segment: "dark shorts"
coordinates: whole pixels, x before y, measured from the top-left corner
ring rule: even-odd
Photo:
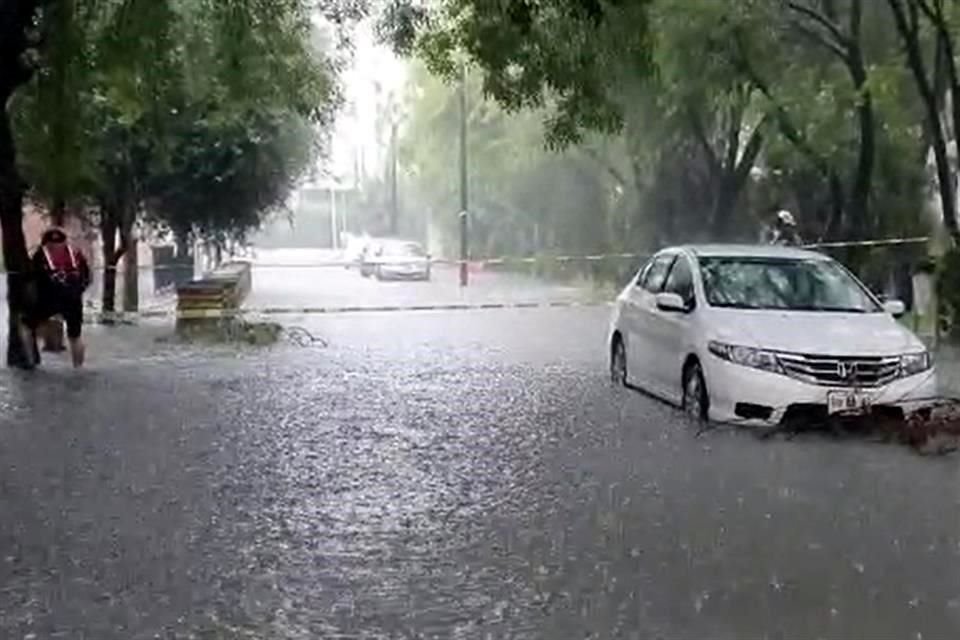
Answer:
[[[39,297],[37,306],[29,321],[28,326],[32,329],[36,329],[44,322],[58,315],[62,317],[66,324],[68,338],[75,339],[81,337],[83,320],[83,307],[82,296],[60,295],[54,295],[48,292],[44,292]]]

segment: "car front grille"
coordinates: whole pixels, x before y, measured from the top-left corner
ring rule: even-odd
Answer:
[[[900,358],[896,356],[828,356],[801,354],[781,354],[777,356],[786,374],[794,378],[813,384],[838,387],[879,387],[887,384],[900,377]]]

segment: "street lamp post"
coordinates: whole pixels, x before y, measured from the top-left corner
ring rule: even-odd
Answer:
[[[391,197],[390,226],[390,233],[394,236],[398,235],[399,217],[398,188],[398,122],[395,108],[391,123],[390,161]]]
[[[466,66],[464,62],[461,67],[461,74],[459,86],[460,118],[460,205],[459,220],[460,242],[460,286],[465,288],[468,284],[468,271],[469,241],[468,232],[469,228],[468,213],[469,202],[468,195],[468,183],[467,120],[468,116],[467,107],[467,77]]]
[[[330,188],[330,210],[331,232],[331,245],[334,250],[338,249],[338,226],[336,206],[336,197],[335,182],[331,179]]]

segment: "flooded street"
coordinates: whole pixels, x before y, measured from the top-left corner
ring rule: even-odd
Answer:
[[[742,431],[719,429],[700,434],[680,413],[643,395],[614,388],[607,380],[606,307],[561,309],[503,309],[288,316],[283,319],[327,340],[330,346],[230,353],[139,344],[78,374],[54,364],[32,375],[0,373],[0,637],[20,639],[285,638],[636,638],[948,638],[960,631],[960,479],[957,458],[923,459],[903,447],[814,436],[763,442]],[[259,268],[250,305],[443,304],[469,295],[471,301],[576,299],[569,289],[484,273],[466,295],[457,291],[452,273],[440,272],[431,283],[380,283],[344,269]],[[293,257],[260,256],[267,265]]]

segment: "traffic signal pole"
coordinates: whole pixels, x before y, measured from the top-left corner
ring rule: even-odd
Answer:
[[[468,117],[467,106],[466,67],[465,62],[461,68],[461,73],[459,89],[460,115],[460,206],[459,219],[460,241],[460,287],[467,287],[469,278],[468,263],[469,252],[468,195],[468,180],[467,123]]]

